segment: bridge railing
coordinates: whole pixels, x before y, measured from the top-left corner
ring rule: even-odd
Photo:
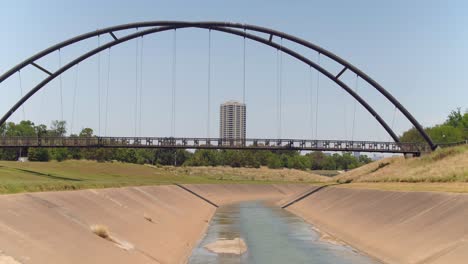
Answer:
[[[208,149],[255,149],[284,150],[308,150],[366,152],[410,153],[417,154],[430,151],[429,145],[418,143],[407,143],[364,141],[330,140],[283,139],[236,139],[214,138],[186,138],[164,137],[0,137],[0,148],[37,147],[48,147],[107,148],[163,148]]]

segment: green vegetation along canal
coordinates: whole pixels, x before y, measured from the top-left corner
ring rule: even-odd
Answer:
[[[264,202],[256,201],[220,207],[213,218],[205,236],[194,250],[189,260],[189,264],[232,263],[246,263],[267,264],[284,263],[293,264],[300,263],[367,264],[380,263],[375,260],[360,253],[348,246],[340,245],[320,240],[320,235],[314,230],[312,226],[290,212]],[[204,247],[221,239],[234,239],[239,237],[244,240],[247,246],[247,250],[243,255],[213,253]]]

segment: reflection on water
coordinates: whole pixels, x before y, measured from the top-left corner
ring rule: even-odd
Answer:
[[[350,247],[332,244],[320,241],[317,232],[313,230],[311,225],[305,222],[300,218],[283,209],[261,202],[245,202],[238,204],[220,207],[217,211],[211,222],[206,235],[192,254],[189,260],[189,264],[200,264],[221,263],[225,264],[238,263],[247,263],[270,264],[280,263],[294,264],[299,263],[362,264],[379,263],[374,260],[357,252]],[[237,237],[243,238],[247,245],[247,252],[242,255],[218,254],[210,252],[203,247],[220,239],[233,239]]]

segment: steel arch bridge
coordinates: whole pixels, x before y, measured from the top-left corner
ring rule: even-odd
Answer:
[[[298,37],[272,29],[248,24],[206,21],[197,22],[175,21],[150,21],[118,25],[90,32],[74,37],[50,47],[34,55],[15,66],[0,76],[0,84],[4,81],[27,66],[33,66],[47,74],[45,78],[28,92],[5,113],[0,120],[0,126],[6,122],[9,117],[29,99],[51,81],[81,62],[109,48],[139,37],[166,31],[187,28],[198,28],[222,32],[258,42],[284,53],[308,65],[338,85],[358,102],[370,113],[392,138],[395,142],[338,141],[320,140],[307,141],[286,139],[256,139],[244,140],[241,146],[230,146],[234,148],[250,148],[271,149],[270,142],[276,141],[275,148],[285,148],[305,150],[360,151],[401,153],[409,153],[418,154],[428,148],[433,151],[437,146],[414,117],[400,102],[378,83],[362,71],[344,59],[321,47]],[[0,142],[0,147],[27,147],[31,146],[58,147],[62,146],[73,147],[129,147],[133,146],[138,147],[146,147],[201,148],[228,148],[230,144],[228,139],[203,139],[187,138],[183,139],[165,138],[153,138],[158,142],[173,142],[168,146],[164,144],[153,144],[151,138],[133,138],[130,144],[122,138],[100,138],[93,140],[76,142],[55,139],[45,140],[38,139],[2,138]],[[376,111],[360,96],[344,82],[340,78],[346,70],[353,73],[374,88],[399,110],[417,130],[427,144],[400,143],[397,135]],[[79,56],[65,65],[53,72],[46,69],[38,64],[38,60],[60,49],[91,38],[98,37],[109,33],[113,40]],[[342,70],[335,74],[309,59],[301,53],[277,43],[275,39],[284,39],[313,51],[332,60],[341,66]],[[123,35],[127,29],[144,29],[135,33]],[[49,145],[40,143],[44,141],[51,142],[62,142]],[[141,141],[152,142],[141,145]],[[210,143],[222,141],[219,145]],[[200,140],[206,143],[200,145]],[[187,144],[188,140],[194,144]],[[308,146],[305,142],[311,142]],[[261,146],[257,144],[262,141]],[[82,142],[93,142],[88,144]],[[250,141],[250,145],[245,144]]]

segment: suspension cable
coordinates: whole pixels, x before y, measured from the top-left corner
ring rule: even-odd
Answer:
[[[63,115],[63,100],[62,83],[62,74],[59,75],[59,80],[60,98],[60,105],[61,117],[61,121],[63,121],[64,120]],[[61,59],[61,49],[59,49],[59,70],[62,66]]]
[[[97,80],[98,78],[98,134],[100,137],[101,133],[101,53],[98,53],[98,64],[97,62],[98,67],[98,71],[97,72],[98,76]],[[98,35],[98,47],[100,47],[100,35]]]
[[[356,114],[357,100],[354,100],[353,111],[353,116],[352,129],[351,133],[352,133],[351,137],[351,141],[354,141],[355,126]],[[358,93],[359,81],[359,77],[356,73],[355,90],[356,95]]]
[[[45,109],[45,104],[44,101],[45,103],[45,98],[46,90],[48,93],[48,89],[41,89],[40,94],[40,109]],[[47,122],[47,117],[44,115],[42,115],[40,116],[44,118],[42,121],[43,124],[46,124]]]
[[[319,102],[319,97],[320,79],[320,73],[321,72],[317,71],[317,75],[316,80],[317,81],[316,88],[316,103],[315,108],[316,106],[315,117],[315,136],[317,140],[318,138],[318,120]],[[319,52],[318,54],[317,63],[319,67],[320,65],[321,59],[321,55]]]
[[[245,105],[246,89],[246,36],[244,35],[243,40],[243,97],[243,101],[242,101]],[[244,29],[244,34],[245,34],[246,34],[246,29]]]
[[[176,109],[176,70],[177,54],[176,50],[177,44],[177,33],[176,35],[177,30],[175,29],[174,28],[173,41],[173,53],[172,74],[172,116],[171,120],[172,122],[171,129],[171,133],[172,137],[175,137],[175,129]]]
[[[140,58],[140,82],[139,101],[139,136],[142,136],[142,109],[143,99],[142,95],[143,89],[143,48],[144,38],[142,35],[141,39]]]
[[[211,93],[211,29],[209,29],[208,34],[208,71],[207,90],[207,138],[210,138],[210,126],[211,108],[211,97],[210,99]]]
[[[77,64],[75,70],[75,76],[73,92],[72,109],[71,126],[70,130],[70,134],[73,133],[74,123],[75,118],[76,100],[76,96],[78,84],[78,70],[79,64]]]
[[[279,60],[280,58],[279,71],[280,69],[279,78],[279,137],[281,140],[282,134],[282,95],[283,75],[283,54],[282,50],[283,46],[283,38],[281,38],[280,43],[280,55]]]
[[[343,101],[343,105],[344,123],[343,121],[344,129],[344,139],[348,138],[347,137],[347,112],[346,99],[344,103]]]
[[[136,38],[135,41],[135,85],[135,97],[134,116],[134,136],[137,137],[137,127],[138,101],[138,62],[139,42],[139,38]]]
[[[311,139],[315,138],[314,137],[314,127],[313,123],[314,119],[313,113],[314,115],[313,96],[313,73],[312,69],[313,69],[310,65],[309,70],[309,109],[309,115]]]
[[[111,59],[111,48],[109,48],[108,51],[108,56],[107,63],[108,61],[107,70],[107,75],[106,90],[105,109],[105,119],[104,134],[105,136],[109,135],[107,133],[108,115],[108,106],[109,102],[108,97],[109,99],[110,78]]]
[[[394,110],[393,116],[392,119],[391,128],[393,131],[395,122],[396,120],[397,108],[395,105]]]
[[[20,98],[24,97],[23,96],[22,79],[21,74],[21,70],[18,71],[19,80],[20,94]],[[25,109],[23,104],[22,107],[22,119],[25,120],[26,120],[25,115]]]
[[[280,65],[279,60],[280,62],[279,55],[279,49],[277,49],[276,52],[276,101],[277,121],[277,138],[279,139],[281,138],[280,127],[280,105],[279,101],[280,95],[280,76],[279,78],[280,72]]]

